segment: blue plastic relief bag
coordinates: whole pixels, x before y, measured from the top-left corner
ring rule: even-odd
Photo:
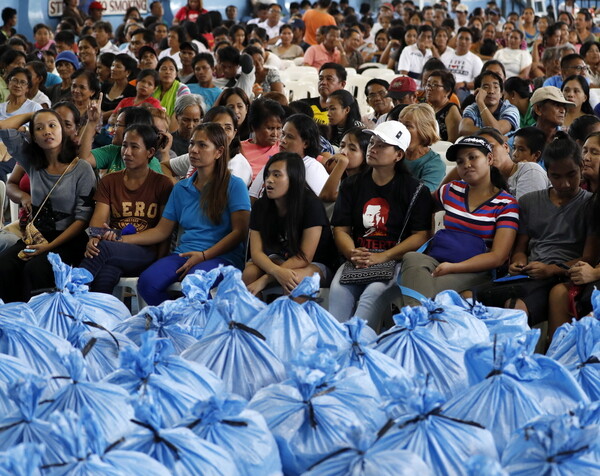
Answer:
[[[52,266],[55,278],[56,288],[34,297],[28,303],[37,317],[39,326],[61,337],[67,337],[76,315],[80,321],[92,322],[110,330],[130,314],[127,309],[116,297],[100,293],[89,293],[87,284],[94,279],[89,271],[81,268],[74,268],[62,262],[56,253],[48,253],[48,259]]]
[[[181,363],[169,360],[166,356],[169,349],[165,344],[165,339],[157,339],[155,332],[151,331],[142,336],[142,344],[139,349],[127,348],[120,352],[120,369],[108,375],[103,381],[120,386],[136,399],[142,399],[146,393],[151,391],[156,397],[156,405],[160,406],[160,410],[165,424],[173,425],[186,415],[189,411],[198,401],[209,397],[221,388],[220,383],[214,376],[202,368],[191,365],[185,367],[186,362]],[[169,376],[174,375],[179,379],[188,379],[185,384]],[[193,369],[201,369],[196,373]]]
[[[423,460],[413,452],[398,449],[397,445],[391,445],[381,441],[375,433],[365,431],[361,428],[353,428],[349,436],[348,446],[325,457],[310,468],[303,476],[337,476],[341,475],[364,476],[376,475],[381,476],[430,476],[434,474]]]
[[[441,409],[445,399],[430,383],[427,377],[418,374],[413,380],[395,379],[388,382],[390,398],[386,406],[390,422],[380,430],[381,444],[397,445],[399,448],[413,452],[423,459],[435,475],[457,475],[466,474],[466,463],[471,456],[484,455],[497,460],[497,454],[493,437],[490,432],[475,422],[451,418]]]
[[[202,338],[182,354],[183,358],[202,364],[212,371],[223,380],[225,388],[228,392],[236,393],[248,399],[252,397],[259,389],[276,382],[282,381],[286,373],[283,364],[267,343],[265,337],[259,332],[248,325],[246,320],[238,320],[238,316],[244,318],[245,312],[239,312],[237,299],[233,296],[229,296],[229,300],[219,299],[213,305],[210,318]],[[224,285],[223,281],[220,286]]]
[[[600,454],[598,450],[600,443],[600,425],[582,426],[577,416],[562,415],[539,417],[517,431],[507,446],[502,457],[502,464],[510,475],[527,476],[551,475],[556,476],[578,475],[593,476],[600,476]]]
[[[572,374],[592,401],[600,400],[600,321],[593,317],[587,316],[563,325],[555,333],[551,344],[546,356],[554,359],[564,365]]]
[[[59,450],[59,456],[53,461],[44,467],[44,473],[52,476],[95,475],[121,476],[125,475],[138,476],[167,476],[171,473],[161,464],[145,454],[131,451],[115,450],[113,444],[108,444],[95,416],[84,407],[80,416],[69,410],[54,413],[50,418],[52,425],[52,439]]]
[[[149,331],[156,331],[159,337],[163,338],[167,338],[172,341],[175,351],[179,354],[198,341],[194,336],[192,330],[187,326],[182,324],[182,316],[176,313],[171,313],[172,301],[166,301],[158,306],[149,306],[144,308],[136,315],[124,321],[113,330],[124,334],[139,346],[142,341],[142,336]]]
[[[27,323],[37,325],[37,319],[31,308],[27,303],[18,302],[8,303],[4,303],[0,298],[0,318],[2,319],[23,321]]]
[[[236,303],[235,313],[235,320],[239,322],[243,322],[247,324],[248,320],[265,308],[266,304],[248,291],[241,278],[242,274],[240,270],[232,266],[218,266],[223,279],[218,286],[214,299],[216,301],[232,301],[234,298]],[[209,322],[211,318],[209,312]]]
[[[160,408],[154,404],[156,400],[150,391],[144,398],[136,403],[135,418],[137,429],[126,437],[123,443],[118,446],[119,449],[138,451],[149,455],[161,463],[177,476],[234,476],[239,474],[230,453],[225,449],[198,437],[189,428],[165,428],[162,421]]]
[[[435,300],[424,298],[421,299],[421,304],[428,312],[429,320],[425,325],[439,338],[446,341],[450,344],[465,350],[475,344],[489,341],[489,332],[485,324],[461,307],[453,305],[448,305],[442,294],[440,302],[437,295]]]
[[[208,271],[199,270],[192,274],[188,274],[182,281],[182,290],[184,297],[174,300],[170,309],[171,312],[181,316],[180,321],[181,325],[189,327],[191,332],[196,338],[200,338],[205,327],[213,302],[209,293],[221,275],[219,268]]]
[[[346,347],[348,342],[346,330],[323,306],[319,304],[320,300],[317,296],[319,295],[320,278],[317,272],[313,276],[304,278],[300,284],[290,293],[294,297],[302,296],[308,298],[302,305],[304,310],[312,320],[317,330],[317,336],[318,338],[317,347],[335,347],[341,349]]]
[[[267,343],[279,358],[284,362],[292,361],[300,349],[315,349],[318,341],[318,333],[316,325],[301,305],[295,302],[294,298],[302,296],[310,296],[315,278],[305,277],[289,296],[279,297],[268,306],[248,321],[248,325],[258,331],[265,336]]]
[[[44,445],[38,445],[30,443],[25,443],[20,445],[15,446],[0,453],[0,476],[41,476],[40,468],[42,456],[44,452]]]
[[[79,413],[85,408],[97,418],[104,435],[108,440],[117,439],[130,430],[131,426],[130,420],[133,416],[133,409],[129,403],[129,395],[123,388],[104,382],[92,382],[88,380],[86,366],[82,354],[74,349],[62,356],[63,364],[66,370],[66,374],[60,377],[68,382],[54,393],[41,408],[40,416],[47,419],[53,412],[69,410]]]
[[[68,341],[52,333],[26,321],[5,319],[0,316],[0,353],[13,356],[28,364],[35,373],[45,376],[63,375],[65,371],[59,354],[69,351],[72,347]],[[50,385],[55,388],[60,387],[60,382],[56,381]]]
[[[381,396],[386,395],[386,382],[390,379],[395,377],[402,378],[409,378],[409,374],[398,362],[379,351],[367,346],[376,338],[375,332],[369,327],[365,321],[357,317],[354,317],[343,324],[347,331],[347,345],[337,354],[336,359],[342,368],[351,367],[355,367],[363,370],[368,374]]]
[[[314,353],[300,353],[297,360],[289,365],[289,379],[280,384],[275,384],[258,391],[250,403],[249,408],[259,411],[265,418],[278,443],[285,474],[300,474],[325,456],[345,447],[350,429],[354,426],[364,427],[374,431],[385,421],[385,415],[379,407],[380,396],[365,372],[353,368],[345,369],[338,373],[339,367],[332,353],[324,349]]]
[[[535,329],[515,338],[498,338],[496,342],[474,346],[466,352],[465,361],[468,372],[470,386],[447,403],[444,410],[447,415],[457,418],[473,420],[488,428],[494,436],[499,453],[502,452],[513,432],[537,416],[547,414],[561,414],[573,408],[580,402],[586,403],[588,400],[581,388],[565,368],[550,358],[534,353],[540,330]]]
[[[211,397],[207,400],[198,403],[191,412],[179,425],[191,429],[197,436],[228,450],[236,463],[239,473],[244,476],[273,476],[282,474],[282,467],[277,444],[261,414],[247,408],[248,402],[241,397],[231,394]]]
[[[483,455],[477,455],[470,458],[467,463],[467,472],[468,476],[509,476],[508,472],[505,471],[497,460]]]
[[[12,413],[4,415],[0,422],[0,448],[6,449],[23,443],[44,444],[45,449],[42,453],[42,460],[44,464],[55,461],[59,455],[59,451],[51,440],[52,426],[48,421],[40,417],[40,408],[39,404],[47,387],[46,379],[33,375],[29,375],[10,384],[8,390],[8,395],[13,402],[16,408]]]
[[[123,334],[106,330],[98,330],[90,329],[84,325],[80,326],[76,325],[71,328],[67,339],[73,346],[81,351],[85,359],[87,366],[87,372],[89,380],[94,381],[100,380],[110,373],[119,368],[119,354],[121,350],[127,347],[137,348],[136,344]]]
[[[464,363],[464,348],[452,345],[432,329],[430,323],[431,319],[429,311],[423,306],[417,307],[404,307],[401,312],[393,317],[396,325],[380,335],[378,339],[372,344],[373,348],[392,358],[397,362],[412,376],[421,373],[429,376],[437,390],[448,397],[465,387],[467,378]]]
[[[521,334],[530,330],[527,315],[524,311],[516,309],[508,309],[491,307],[487,307],[480,303],[471,299],[464,299],[455,291],[450,290],[439,293],[434,300],[443,307],[456,306],[463,309],[476,318],[480,320],[487,326],[490,336],[499,335],[515,336]]]

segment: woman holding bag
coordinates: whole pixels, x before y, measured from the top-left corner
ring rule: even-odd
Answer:
[[[489,280],[494,269],[505,264],[514,243],[518,229],[519,209],[516,199],[505,191],[507,186],[499,171],[493,165],[493,148],[484,137],[467,136],[449,148],[446,155],[447,159],[456,163],[460,180],[443,185],[433,196],[438,209],[446,212],[444,219],[444,229],[437,232],[425,253],[408,253],[403,257],[401,284],[429,298],[444,290],[466,291]]]
[[[34,229],[28,224],[30,231],[46,242],[27,245],[21,240],[0,255],[0,298],[6,302],[29,300],[35,290],[54,287],[54,278],[51,266],[47,259],[47,252],[57,253],[66,264],[77,265],[83,256],[87,242],[87,236],[84,231],[93,212],[93,197],[96,181],[93,170],[88,163],[75,157],[77,148],[65,131],[60,115],[52,110],[43,109],[35,113],[30,121],[30,141],[14,129],[0,130],[0,137],[10,153],[26,171],[30,178]]]
[[[333,213],[334,238],[338,249],[348,261],[337,270],[331,285],[329,311],[342,323],[354,315],[366,319],[371,327],[378,330],[385,314],[398,291],[394,277],[381,281],[376,277],[370,283],[368,279],[350,283],[344,276],[355,270],[364,270],[367,275],[375,269],[371,266],[402,259],[406,252],[415,250],[425,242],[431,228],[432,209],[430,196],[426,188],[410,175],[403,162],[405,152],[411,141],[410,131],[398,121],[386,121],[367,133],[372,134],[367,151],[366,160],[369,167],[363,172],[351,176],[342,182]]]

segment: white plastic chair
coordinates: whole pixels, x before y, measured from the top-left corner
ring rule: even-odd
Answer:
[[[347,77],[350,78],[351,76],[355,76],[358,74],[356,69],[351,67],[346,67]]]
[[[450,165],[454,166],[455,164],[451,162],[446,159],[446,152],[453,143],[449,141],[441,141],[441,140],[431,145],[431,149],[435,152],[438,153],[447,166]]]
[[[379,68],[375,69],[369,69],[364,71],[360,76],[367,77],[370,79],[375,78],[383,79],[389,82],[391,82],[395,77],[400,76],[393,71],[393,70],[385,68]]]
[[[366,85],[372,78],[364,77],[361,75],[356,75],[348,77],[345,88],[348,91],[353,95],[357,102],[359,106],[361,113],[364,113],[368,107],[366,95],[364,90]]]
[[[594,109],[596,105],[600,103],[600,88],[591,88],[590,91],[590,96],[589,100],[592,107]]]
[[[137,289],[139,277],[122,277],[113,291],[113,295],[123,302],[125,302],[125,293],[128,291],[130,295],[131,303],[131,310],[132,315],[138,314],[140,310],[148,305],[140,295]],[[168,291],[177,292],[181,292],[181,282],[177,282],[168,287]]]
[[[318,79],[318,70],[312,66],[296,65],[292,65],[286,69],[286,73],[290,78],[294,79],[302,77],[310,77]]]
[[[288,81],[286,84],[288,91],[289,96],[288,97],[290,101],[308,98],[318,96],[318,90],[316,82],[301,81]]]
[[[6,194],[6,186],[5,182],[1,181],[0,182],[0,228],[4,226],[4,208],[5,200],[7,199]]]

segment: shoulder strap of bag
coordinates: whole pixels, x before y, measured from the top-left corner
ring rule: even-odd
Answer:
[[[402,241],[402,237],[407,226],[409,221],[412,210],[420,192],[424,185],[421,181],[418,185],[416,190],[411,199],[404,221],[400,234],[397,241],[397,244]]]
[[[37,218],[39,214],[50,197],[52,193],[61,181],[65,175],[69,170],[73,164],[76,164],[79,159],[75,158],[72,162],[70,162],[56,182],[50,190],[45,198],[41,204],[37,212],[31,221],[33,224]]]

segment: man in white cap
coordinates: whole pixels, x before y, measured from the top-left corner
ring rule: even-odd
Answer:
[[[552,142],[556,133],[563,124],[566,114],[566,109],[575,106],[575,104],[565,99],[561,90],[553,86],[545,86],[536,90],[531,97],[530,100],[533,115],[536,119],[536,123],[535,127],[544,132],[546,136],[546,143]]]
[[[459,4],[456,8],[455,13],[456,15],[455,32],[457,32],[459,28],[468,26],[468,7],[464,4]]]

